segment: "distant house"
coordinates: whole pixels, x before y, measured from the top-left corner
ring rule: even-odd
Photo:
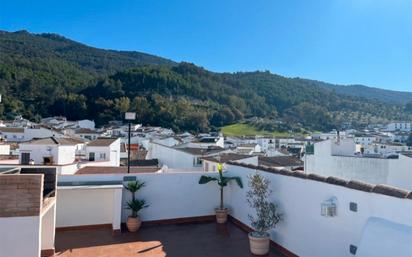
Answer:
[[[183,147],[182,148],[165,146],[151,141],[148,151],[149,151],[148,156],[149,159],[158,159],[160,165],[165,165],[169,168],[199,169],[203,169],[202,168],[203,157],[215,155],[219,153],[228,152],[228,150],[218,147],[203,148]]]
[[[90,141],[95,140],[100,137],[100,133],[94,130],[87,128],[81,128],[77,130],[76,129],[75,135],[83,139],[90,140]]]
[[[256,153],[260,153],[261,151],[261,146],[259,144],[255,143],[250,143],[252,144],[244,144],[237,146],[236,151],[236,152],[240,154],[250,155]]]
[[[13,142],[20,142],[25,140],[24,137],[24,128],[20,127],[0,127],[0,131],[2,138],[8,141]]]
[[[105,166],[120,166],[120,157],[121,153],[120,140],[119,138],[99,138],[95,140],[90,142],[86,146],[86,156],[89,162],[105,162]]]
[[[387,156],[379,154],[359,154],[357,147],[353,140],[348,139],[346,140],[327,140],[315,143],[313,153],[304,155],[306,173],[315,173],[324,176],[333,176],[351,180],[357,180],[375,184],[384,184],[406,189],[412,190],[412,175],[410,167],[412,167],[412,160],[411,155],[402,153],[395,155],[391,155]],[[388,158],[393,156],[395,158]]]
[[[186,143],[180,145],[180,147],[199,148],[217,147],[224,148],[224,138],[220,136],[203,136],[193,141]]]
[[[392,132],[396,131],[400,131],[409,132],[411,131],[411,123],[409,122],[393,122],[386,125],[386,131]]]
[[[363,146],[368,146],[372,144],[377,140],[375,136],[367,135],[358,135],[354,137],[355,143],[359,144]]]
[[[80,120],[76,121],[77,124],[75,125],[80,128],[94,130],[95,128],[95,122],[91,120],[85,119],[84,120]]]
[[[37,165],[64,165],[74,163],[75,161],[76,145],[79,143],[72,140],[64,138],[60,138],[50,137],[51,138],[36,139],[22,143],[19,146],[20,150],[19,163],[26,165],[30,164]]]
[[[10,142],[20,142],[27,141],[31,140],[35,138],[62,137],[63,136],[59,131],[41,126],[35,125],[36,126],[26,127],[27,128],[19,127],[0,127],[0,131],[2,138]]]
[[[258,156],[244,155],[233,153],[221,153],[223,154],[213,156],[203,157],[203,170],[206,172],[217,172],[218,170],[217,165],[220,164],[218,163],[223,164],[225,170],[225,164],[230,161],[233,162],[237,162],[241,163],[248,164],[258,165]]]

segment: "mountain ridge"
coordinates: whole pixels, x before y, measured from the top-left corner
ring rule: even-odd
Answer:
[[[369,98],[337,91],[345,91],[332,84],[308,79],[289,78],[268,72],[246,72],[224,73],[212,72],[190,63],[177,63],[171,60],[139,52],[108,50],[94,48],[53,33],[33,34],[26,31],[18,32],[0,32],[0,90],[3,95],[4,105],[0,105],[0,115],[7,118],[20,113],[29,118],[38,119],[42,116],[64,115],[71,119],[89,118],[94,119],[101,125],[113,119],[121,119],[121,113],[128,110],[135,110],[143,124],[160,125],[178,130],[205,131],[241,121],[246,118],[258,117],[261,122],[255,125],[267,130],[290,130],[311,129],[324,130],[340,127],[345,123],[352,123],[359,126],[372,122],[386,122],[391,120],[410,119],[412,114],[403,101],[391,103],[374,96]]]

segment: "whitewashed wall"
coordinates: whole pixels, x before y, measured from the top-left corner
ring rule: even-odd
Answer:
[[[369,193],[316,181],[269,173],[260,172],[271,181],[271,188],[273,192],[273,199],[279,206],[280,210],[283,214],[283,220],[272,233],[272,239],[294,253],[302,257],[349,257],[353,256],[349,251],[349,245],[359,246],[363,229],[369,217],[379,217],[393,222],[412,226],[412,200],[397,198],[373,193]],[[247,175],[256,171],[252,169],[229,165],[228,172],[231,176],[241,176],[246,186],[244,190],[232,185],[227,203],[232,211],[232,215],[246,224],[250,224],[247,215],[253,211],[246,204]],[[320,215],[322,202],[333,196],[337,198],[338,206],[336,217],[328,218]],[[358,206],[358,212],[349,211],[349,202],[355,202]]]
[[[120,139],[114,142],[109,146],[86,146],[86,158],[89,158],[89,153],[93,152],[94,154],[95,152],[95,161],[100,162],[106,162],[105,166],[109,166],[116,167],[120,166]],[[99,154],[105,154],[105,158],[101,158]],[[95,165],[98,166],[100,165]]]
[[[58,181],[104,181],[123,180],[123,176],[136,176],[138,180],[145,182],[147,186],[137,193],[137,197],[145,200],[150,206],[141,212],[141,217],[144,221],[168,219],[210,215],[214,215],[214,210],[219,204],[219,193],[217,185],[212,183],[205,185],[199,185],[198,181],[202,173],[198,172],[184,172],[180,173],[156,173],[134,174],[102,175],[71,175],[59,176]],[[78,205],[78,201],[82,202],[81,206],[88,209],[91,216],[95,211],[94,202],[100,193],[96,192],[96,197],[94,192],[83,190],[74,190],[70,195],[62,193],[63,190],[59,190],[57,202],[57,227],[78,224],[79,221],[73,217],[71,208],[75,205]],[[131,194],[127,190],[123,189],[122,204],[122,222],[126,221],[128,215],[130,215],[130,210],[126,209],[126,201],[130,200]],[[107,221],[108,216],[97,223],[96,219],[91,217],[89,223],[98,224]],[[110,203],[101,203],[107,205],[107,207],[100,207],[109,212]]]
[[[106,187],[64,187],[58,189],[57,198],[57,202],[56,227],[84,226],[86,225],[112,224],[113,229],[120,229],[120,216],[121,194],[122,188],[119,189],[118,186],[110,186]]]
[[[308,173],[315,173],[324,176],[335,176],[347,179],[352,179],[359,180],[374,184],[386,184],[407,189],[412,191],[412,172],[410,172],[410,168],[412,165],[412,158],[402,156],[398,159],[366,158],[342,156],[335,156],[331,155],[331,141],[324,141],[315,144],[315,154],[305,156],[305,168]]]
[[[157,159],[159,160],[160,165],[166,165],[170,168],[194,168],[194,162],[195,156],[185,152],[169,147],[165,146],[155,143],[149,143],[149,153],[150,158]]]
[[[68,145],[46,145],[24,144],[20,144],[20,153],[25,153],[30,153],[30,159],[32,159],[37,166],[43,164],[43,157],[53,156],[53,163],[57,165],[64,165],[73,163],[75,160],[75,156],[76,146]],[[21,154],[20,155],[19,159],[21,164]],[[47,150],[50,149],[50,151]]]
[[[40,257],[40,245],[41,243],[40,226],[41,221],[39,216],[31,216],[29,217],[14,217],[0,218],[0,257]]]
[[[10,153],[10,145],[8,144],[0,144],[0,155],[9,155]]]

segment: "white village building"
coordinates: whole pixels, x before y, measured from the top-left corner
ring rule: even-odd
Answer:
[[[375,184],[384,184],[398,187],[406,189],[412,189],[412,174],[411,170],[412,164],[412,158],[400,153],[397,159],[379,157],[371,157],[360,155],[360,146],[355,144],[353,139],[332,140],[326,140],[314,144],[314,153],[305,155],[304,160],[305,162],[304,167],[306,173],[313,173],[325,176],[334,176],[346,179],[353,179]]]
[[[120,161],[121,151],[120,142],[121,142],[120,138],[99,138],[95,140],[90,142],[86,146],[86,156],[89,162],[95,162],[95,164],[87,164],[93,166],[116,166],[114,167],[120,166]]]
[[[19,163],[25,165],[64,165],[71,164],[75,162],[76,147],[78,143],[72,140],[63,138],[57,138],[51,137],[49,138],[37,139],[30,141],[24,142],[19,145],[20,150]]]

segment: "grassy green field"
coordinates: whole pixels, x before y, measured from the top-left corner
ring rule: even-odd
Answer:
[[[290,134],[286,132],[268,131],[264,130],[260,130],[248,124],[242,123],[239,123],[230,125],[221,128],[221,132],[226,136],[245,136],[264,135],[268,135],[281,137],[282,136],[290,136]]]

